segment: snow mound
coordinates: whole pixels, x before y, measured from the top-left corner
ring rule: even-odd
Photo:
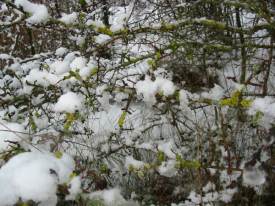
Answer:
[[[47,9],[46,6],[45,6],[41,4],[36,4],[31,2],[27,0],[15,0],[14,4],[19,7],[22,7],[24,11],[30,13],[31,15],[26,21],[31,24],[35,24],[47,21],[48,17],[49,19],[49,14]]]
[[[72,24],[77,22],[77,14],[78,13],[74,12],[70,14],[67,14],[63,13],[61,18],[59,20],[64,23],[67,24]]]
[[[6,206],[10,206],[15,204],[20,199],[24,202],[30,200],[32,200],[36,202],[40,202],[45,205],[52,206],[56,205],[57,201],[56,193],[58,184],[63,184],[69,181],[70,174],[74,171],[74,160],[69,156],[64,153],[60,159],[56,158],[53,154],[47,153],[29,152],[25,152],[27,153],[22,153],[10,159],[0,170],[0,199],[1,205]]]
[[[63,94],[63,95],[59,97],[58,102],[55,104],[54,109],[57,112],[64,112],[73,113],[82,108],[82,102],[83,102],[81,97],[75,93],[71,92],[67,92],[69,93]]]
[[[126,201],[121,194],[119,189],[118,188],[115,188],[111,189],[94,192],[89,194],[89,197],[90,199],[101,200],[103,201],[104,205],[109,206],[123,206],[121,205],[128,206],[137,206],[138,204],[132,201]]]

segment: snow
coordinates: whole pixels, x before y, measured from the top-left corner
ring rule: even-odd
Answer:
[[[112,38],[109,36],[104,34],[100,34],[97,36],[95,36],[95,42],[98,44],[102,44],[110,40]]]
[[[0,53],[0,59],[5,60],[12,58],[12,56],[8,54],[2,53]]]
[[[86,25],[90,26],[91,25],[97,28],[104,28],[105,26],[105,25],[102,21],[98,20],[94,20],[96,21],[90,19],[90,21],[89,19],[86,23]]]
[[[237,188],[229,189],[231,188],[227,189],[226,189],[220,192],[221,194],[220,193],[220,197],[219,199],[224,202],[227,203],[231,202],[232,200],[233,195],[237,192],[238,192],[238,189]]]
[[[68,49],[64,47],[62,47],[58,48],[55,52],[55,55],[60,56],[61,56],[65,55],[68,51]]]
[[[56,60],[56,61],[49,65],[50,66],[50,70],[54,73],[58,75],[60,75],[70,71],[69,62],[65,61]]]
[[[176,161],[174,160],[169,160],[166,162],[161,162],[163,163],[159,166],[158,170],[160,174],[160,175],[168,177],[174,177],[172,176],[176,175],[177,169],[176,171],[175,164],[176,166]]]
[[[209,92],[204,92],[202,93],[202,97],[214,100],[219,100],[223,97],[224,93],[224,89],[220,86],[216,84],[215,85]]]
[[[31,24],[35,24],[45,22],[49,17],[48,11],[45,5],[40,4],[36,4],[31,2],[27,0],[15,0],[14,4],[19,7],[21,6],[25,12],[27,12],[31,14],[31,15],[26,21]]]
[[[111,25],[110,29],[112,32],[116,32],[125,28],[127,23],[129,19],[135,3],[131,2],[130,5],[129,5],[125,7],[121,7],[111,8],[111,10],[114,14],[115,15],[111,16],[110,21],[112,25]],[[112,9],[114,10],[118,10],[116,11],[112,11]]]
[[[25,141],[27,137],[28,136],[22,133],[26,132],[24,128],[21,124],[8,122],[1,121],[0,124],[0,153],[8,149],[9,148],[10,142],[20,142]],[[11,141],[9,142],[7,141]]]
[[[139,81],[136,83],[135,88],[138,95],[143,95],[143,99],[146,103],[153,104],[151,105],[155,104],[156,100],[155,95],[156,94],[158,90],[157,85],[155,85],[153,81],[150,79],[151,78],[147,76],[146,75],[145,80]]]
[[[125,168],[129,169],[129,167],[134,167],[136,169],[142,169],[144,165],[144,162],[140,161],[139,161],[135,159],[131,156],[127,156],[125,159]]]
[[[37,69],[33,69],[29,74],[29,75],[26,76],[25,81],[30,83],[40,85],[46,87],[50,85],[52,85],[56,84],[59,80],[59,78],[53,74],[49,73],[46,71],[41,71]]]
[[[6,4],[4,3],[0,5],[0,13],[3,12],[7,11],[8,9]]]
[[[79,72],[79,75],[85,80],[91,75],[92,71],[94,71],[97,69],[94,67],[90,66],[86,66],[82,68],[81,68]]]
[[[145,80],[138,81],[135,85],[135,88],[138,95],[142,95],[145,102],[152,105],[156,103],[156,100],[155,95],[158,93],[165,95],[163,96],[168,96],[173,95],[176,89],[176,88],[172,82],[170,80],[159,77],[157,77],[155,81],[152,81],[148,75],[147,77],[146,75]]]
[[[251,168],[244,169],[243,174],[243,183],[244,185],[252,187],[259,186],[265,183],[266,179],[266,173],[262,170],[258,168],[253,167]]]
[[[171,141],[160,143],[158,146],[158,150],[159,150],[165,153],[166,156],[170,158],[174,158],[172,159],[176,158],[176,156],[174,152],[172,151],[174,144],[172,140],[169,140]]]
[[[81,191],[81,180],[79,176],[75,176],[77,177],[72,177],[74,178],[70,181],[69,190],[68,188],[69,193],[70,194],[66,196],[66,200],[74,200],[76,197]]]
[[[62,112],[73,113],[77,111],[78,109],[78,111],[82,108],[82,104],[83,100],[82,99],[78,94],[71,92],[67,92],[67,93],[60,96],[57,103],[55,104],[54,109],[57,112]]]
[[[168,96],[173,95],[176,89],[176,88],[173,83],[173,82],[167,79],[162,79],[164,78],[157,77],[155,83],[157,86],[159,90],[159,92],[162,92],[164,96]]]
[[[59,20],[64,23],[67,24],[73,24],[77,22],[77,20],[78,16],[76,12],[72,12],[74,13],[68,14],[63,13],[61,18]]]
[[[78,57],[74,59],[70,65],[71,69],[74,70],[79,70],[86,66],[87,62],[87,59],[83,57]]]
[[[258,111],[262,113],[260,114],[264,114],[258,119],[259,126],[260,125],[268,129],[270,128],[272,124],[270,124],[274,121],[275,117],[275,99],[267,96],[268,97],[260,98],[256,98],[253,102],[251,106],[248,111],[248,114],[251,115],[256,115]]]
[[[99,191],[94,192],[89,194],[89,197],[90,199],[103,200],[105,206],[120,206],[122,205],[137,206],[138,204],[134,202],[130,201],[126,201],[121,194],[120,189],[116,188],[112,188],[114,189],[111,189]]]
[[[56,158],[53,154],[49,153],[31,152],[26,152],[17,155],[9,160],[0,170],[0,188],[1,192],[0,195],[0,199],[1,205],[8,206],[14,205],[20,198],[24,201],[32,200],[36,202],[40,202],[45,205],[52,206],[56,205],[57,199],[56,193],[58,184],[62,184],[68,181],[68,176],[72,173],[74,168],[74,164],[73,159],[64,154],[61,159]]]

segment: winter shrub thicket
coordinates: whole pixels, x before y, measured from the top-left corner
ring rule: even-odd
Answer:
[[[63,1],[35,0],[0,0],[0,199],[0,206],[25,205],[53,206],[72,205],[86,206],[101,205],[171,205],[175,206],[218,205],[275,205],[274,141],[275,101],[275,69],[274,65],[275,5],[272,0],[138,0],[118,1],[96,0]]]

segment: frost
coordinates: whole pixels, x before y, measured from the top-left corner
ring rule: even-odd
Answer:
[[[41,4],[37,4],[29,2],[31,1],[25,0],[15,0],[14,4],[17,6],[21,6],[26,12],[31,13],[31,15],[28,19],[27,17],[27,22],[33,24],[44,22],[49,18],[48,10],[47,10],[46,6],[45,6]]]
[[[75,93],[71,92],[67,92],[69,93],[63,94],[63,95],[59,97],[58,102],[55,104],[54,109],[57,112],[64,112],[73,113],[77,111],[77,110],[79,111],[82,107],[82,102],[83,102],[81,97]]]
[[[78,16],[76,12],[72,12],[74,13],[68,14],[63,13],[61,18],[59,20],[64,23],[67,24],[72,24],[77,22],[77,20]]]

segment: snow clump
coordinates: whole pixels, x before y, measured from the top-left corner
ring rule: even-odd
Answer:
[[[77,111],[78,109],[78,111],[82,108],[82,104],[83,100],[80,96],[75,93],[71,92],[67,92],[67,93],[60,96],[57,103],[55,104],[54,109],[57,112],[64,112],[73,113]]]
[[[48,17],[49,19],[49,14],[47,9],[46,6],[45,6],[41,4],[36,4],[31,2],[27,0],[15,0],[14,4],[19,7],[22,7],[24,11],[30,13],[31,15],[26,21],[31,24],[35,24],[47,21]]]
[[[38,202],[42,205],[55,206],[57,202],[57,198],[56,193],[58,184],[62,184],[66,183],[70,181],[70,176],[74,169],[75,165],[73,159],[69,155],[63,154],[61,158],[56,158],[53,154],[49,153],[31,152],[26,152],[18,155],[10,159],[0,170],[0,188],[1,192],[0,195],[0,199],[1,205],[6,206],[11,206],[15,204],[20,200],[24,202],[31,200]]]
[[[59,20],[64,23],[67,24],[72,24],[77,22],[77,17],[78,17],[76,12],[72,12],[74,13],[68,14],[63,13],[61,18]]]

